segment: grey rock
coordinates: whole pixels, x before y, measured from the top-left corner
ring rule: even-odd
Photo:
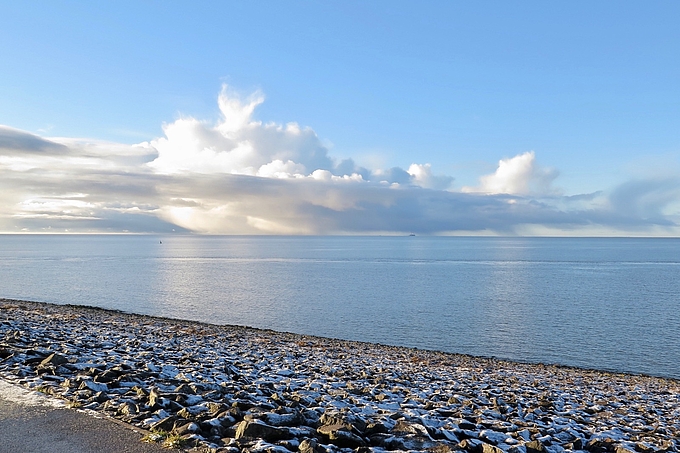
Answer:
[[[496,446],[486,443],[482,443],[481,453],[506,453],[502,449]]]
[[[97,383],[89,379],[82,381],[77,389],[84,390],[88,389],[95,392],[106,392],[109,390],[107,384],[101,383]]]
[[[355,434],[344,429],[339,429],[330,431],[326,434],[328,437],[331,443],[336,445],[342,448],[348,448],[353,449],[365,446],[367,445],[366,441],[360,437]]]
[[[57,353],[52,353],[39,363],[41,367],[43,367],[54,366],[54,367],[68,363],[68,359],[65,357]]]
[[[319,445],[316,439],[303,439],[298,448],[298,453],[326,453],[326,449]]]
[[[483,442],[478,439],[473,439],[465,439],[458,444],[458,447],[471,453],[481,453],[482,447]]]
[[[133,416],[139,413],[139,408],[136,404],[128,402],[125,402],[118,407],[118,412],[123,415]]]
[[[182,425],[173,429],[173,432],[178,435],[183,436],[187,434],[192,434],[197,433],[201,431],[199,425],[193,422],[189,422]]]
[[[507,434],[491,430],[482,430],[479,434],[479,438],[489,444],[494,445],[494,446],[504,442],[508,436]],[[484,453],[490,453],[489,451]]]
[[[245,420],[237,424],[235,436],[236,439],[247,438],[261,438],[269,442],[271,442],[282,439],[286,439],[290,437],[288,431],[284,429],[271,426],[257,420],[250,421]]]
[[[364,432],[367,424],[365,420],[358,416],[351,414],[344,414],[332,412],[325,412],[321,417],[319,421],[322,425],[343,425],[350,431],[354,429],[359,432]]]
[[[295,412],[288,414],[278,414],[269,412],[262,415],[262,419],[264,422],[272,426],[280,427],[287,426],[296,426],[301,424],[304,422],[304,418],[302,416],[300,412]]]
[[[151,425],[151,430],[156,431],[163,431],[168,432],[172,431],[177,420],[177,416],[168,416],[156,422]]]
[[[615,440],[611,438],[595,438],[588,441],[585,446],[585,450],[586,450],[592,453],[610,453],[615,451],[617,447]]]
[[[547,453],[548,451],[543,443],[539,440],[534,440],[524,444],[527,453]]]

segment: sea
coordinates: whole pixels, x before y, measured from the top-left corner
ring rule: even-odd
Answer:
[[[152,235],[0,235],[0,297],[65,304],[87,305],[144,314],[222,324],[240,325],[313,335],[537,363],[546,363],[674,378],[680,378],[680,239],[660,238],[393,237],[331,237]]]

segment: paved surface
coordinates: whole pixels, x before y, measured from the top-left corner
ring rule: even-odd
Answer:
[[[126,426],[106,418],[98,418],[92,415],[59,406],[54,400],[0,380],[0,453],[167,453],[173,450],[162,449],[159,445],[140,442],[142,435]]]

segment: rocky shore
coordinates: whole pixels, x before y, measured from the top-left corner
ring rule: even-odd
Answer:
[[[67,400],[71,406],[103,413],[149,431],[148,441],[162,442],[171,447],[220,452],[273,452],[280,453],[416,451],[486,453],[560,453],[564,451],[587,451],[591,453],[676,452],[680,450],[680,381],[554,366],[517,363],[459,355],[313,337],[233,326],[222,326],[128,314],[100,309],[0,299],[0,378]]]

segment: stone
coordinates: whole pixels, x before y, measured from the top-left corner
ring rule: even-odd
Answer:
[[[156,431],[163,431],[168,432],[172,431],[177,420],[177,416],[169,416],[155,422],[151,426],[151,430]]]
[[[61,355],[56,353],[52,353],[40,362],[40,367],[45,367],[62,365],[68,363],[68,359]]]
[[[191,394],[195,395],[197,393],[196,392],[193,387],[185,383],[181,384],[175,388],[174,392],[187,395]]]
[[[316,439],[303,439],[298,448],[298,453],[326,453],[326,449],[319,445]]]
[[[121,414],[131,416],[137,415],[139,412],[139,408],[136,404],[128,402],[125,402],[119,406],[118,411]]]
[[[386,425],[382,422],[377,421],[379,422],[374,422],[368,423],[365,430],[364,429],[364,434],[369,436],[375,434],[379,434],[386,433],[389,431]]]
[[[531,433],[528,429],[524,429],[520,431],[519,431],[516,433],[518,437],[528,442],[531,441]]]
[[[279,428],[268,425],[258,420],[249,421],[245,420],[237,424],[235,436],[236,439],[247,438],[261,438],[269,442],[276,441],[282,439],[286,439],[290,437],[288,432],[284,429]]]
[[[107,384],[101,383],[97,383],[91,380],[87,379],[82,381],[78,388],[82,390],[88,389],[95,392],[107,392],[108,388]]]
[[[496,446],[486,443],[482,443],[481,453],[506,453],[502,449]]]
[[[548,450],[547,450],[545,445],[539,440],[534,440],[523,444],[526,449],[527,453],[548,453]]]
[[[481,453],[482,447],[483,442],[477,439],[465,439],[458,444],[459,448],[467,451],[471,453]]]
[[[220,403],[211,401],[207,403],[208,411],[212,414],[217,414],[221,412],[225,411],[229,409],[227,406],[222,403]]]
[[[425,436],[429,437],[429,434],[427,430],[423,425],[416,423],[411,423],[404,420],[399,420],[395,425],[390,431],[391,433],[396,434],[411,434]]]
[[[272,426],[280,427],[287,426],[296,426],[302,424],[304,420],[300,412],[295,412],[288,414],[278,414],[269,412],[262,415],[262,419],[264,422]]]
[[[351,432],[341,429],[342,430],[333,431],[328,434],[328,437],[331,443],[340,447],[341,448],[347,448],[354,449],[368,445],[365,440]]]
[[[178,435],[183,436],[187,434],[192,434],[197,433],[201,431],[199,425],[193,422],[189,422],[182,425],[173,429],[173,432]]]
[[[614,450],[615,453],[635,453],[635,449],[630,449],[625,447],[621,445],[617,445]]]
[[[616,447],[616,441],[611,438],[593,438],[587,442],[584,449],[592,453],[610,453],[615,451]]]
[[[149,391],[148,398],[148,406],[155,408],[161,406],[159,407],[163,407],[168,404],[167,403],[163,404],[164,403],[163,399],[157,389],[153,388]]]
[[[339,423],[332,424],[324,425],[320,426],[317,430],[318,433],[329,437],[332,433],[342,430],[349,432],[352,427],[345,424]]]
[[[525,446],[523,445],[513,445],[508,449],[508,453],[527,453],[527,450]]]
[[[325,412],[321,417],[319,421],[322,425],[335,425],[337,424],[346,426],[349,431],[355,429],[359,432],[364,432],[366,428],[366,421],[360,417],[352,414],[343,414],[331,412]]]
[[[399,438],[400,442],[404,449],[408,450],[423,451],[429,451],[435,448],[440,443],[434,442],[431,438],[419,435],[409,434]]]
[[[103,383],[108,384],[112,382],[120,377],[120,373],[114,370],[107,370],[100,373],[95,373],[94,381],[99,383]]]
[[[509,436],[507,434],[491,430],[482,430],[479,434],[479,438],[487,443],[495,446],[501,443],[504,443],[505,439]],[[489,453],[488,451],[484,453]]]
[[[476,429],[477,425],[476,424],[466,420],[462,420],[458,425],[459,428],[463,430],[472,430]]]

